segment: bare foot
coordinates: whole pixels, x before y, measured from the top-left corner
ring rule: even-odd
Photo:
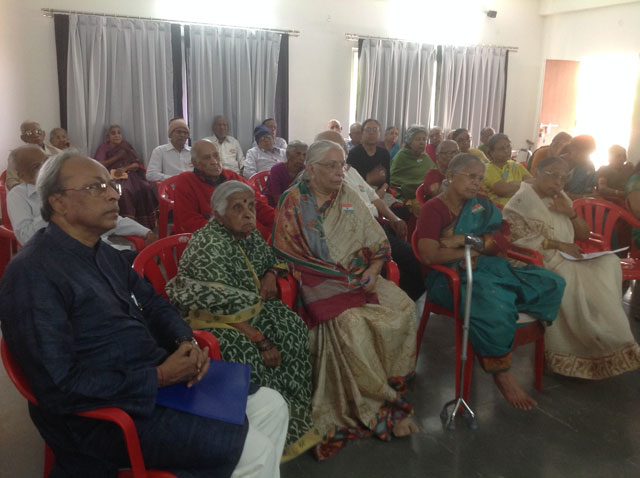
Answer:
[[[395,437],[402,437],[417,433],[419,432],[419,428],[412,419],[407,418],[395,424],[392,431]]]
[[[536,401],[522,390],[511,371],[495,373],[494,376],[494,380],[498,388],[508,402],[516,408],[524,410],[529,410],[538,405]]]

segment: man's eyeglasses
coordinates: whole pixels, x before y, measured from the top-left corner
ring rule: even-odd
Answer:
[[[108,188],[111,188],[115,191],[120,195],[122,194],[122,189],[120,184],[114,181],[111,181],[107,183],[96,183],[80,188],[73,188],[63,189],[58,192],[75,191],[86,191],[93,197],[105,196],[108,191]]]
[[[45,134],[45,131],[41,129],[34,129],[36,130],[26,131],[24,134],[25,136],[30,137],[34,135],[41,135]]]

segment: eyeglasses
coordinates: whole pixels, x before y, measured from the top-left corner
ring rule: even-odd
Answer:
[[[481,175],[472,173],[458,172],[457,174],[463,175],[468,177],[471,181],[481,181],[484,179],[484,175]]]
[[[318,162],[317,164],[333,171],[344,169],[346,163],[343,161],[329,161],[327,162]]]
[[[449,151],[442,151],[438,154],[441,156],[453,156],[459,153],[461,151],[457,150],[453,150]]]
[[[34,135],[41,135],[45,134],[45,131],[41,129],[34,129],[36,130],[26,131],[24,134],[25,136],[30,137]]]
[[[114,181],[111,181],[107,183],[96,183],[80,188],[73,188],[63,189],[58,192],[75,191],[89,191],[90,196],[94,197],[105,196],[108,191],[108,188],[111,188],[115,191],[120,195],[122,194],[122,189],[120,184]]]
[[[567,183],[569,176],[567,175],[561,174],[550,171],[542,171],[553,180],[559,180],[563,183]]]
[[[369,133],[376,133],[380,131],[379,128],[375,127],[367,127],[366,129],[365,127],[363,131]]]

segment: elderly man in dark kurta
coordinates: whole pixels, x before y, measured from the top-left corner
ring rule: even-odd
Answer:
[[[175,180],[174,201],[174,233],[181,233],[193,232],[207,224],[212,215],[210,204],[211,197],[216,187],[227,180],[247,181],[235,172],[227,169],[222,169],[221,158],[217,146],[207,140],[199,140],[193,146],[191,150],[194,171],[181,173]],[[256,226],[265,240],[270,236],[274,220],[274,210],[268,203],[267,198],[256,190]]]
[[[276,476],[287,428],[287,408],[280,394],[263,387],[248,398],[247,417],[243,425],[235,425],[186,413],[156,405],[157,388],[178,383],[193,385],[203,377],[209,368],[208,349],[199,349],[190,329],[171,305],[153,291],[153,287],[134,272],[119,252],[100,240],[100,235],[114,226],[118,215],[118,191],[107,170],[95,160],[66,153],[50,159],[41,169],[36,186],[43,200],[42,215],[50,224],[36,233],[9,265],[0,284],[0,317],[3,336],[24,372],[39,404],[28,406],[32,419],[57,458],[50,477],[115,477],[119,467],[128,466],[128,458],[120,430],[111,423],[77,416],[75,412],[104,407],[119,407],[129,413],[135,422],[145,463],[148,467],[169,469],[182,477],[217,476]]]

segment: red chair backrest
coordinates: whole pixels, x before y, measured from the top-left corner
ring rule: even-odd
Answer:
[[[175,180],[176,176],[173,176],[162,181],[157,184],[158,192],[159,209],[158,228],[158,234],[160,238],[166,237],[168,233],[168,217],[170,211],[174,210],[174,198]]]
[[[416,199],[421,206],[427,201],[425,201],[424,190],[424,184],[420,184],[418,188],[416,190]]]
[[[260,192],[263,190],[266,185],[268,177],[270,173],[270,169],[265,171],[261,171],[251,176],[248,180],[249,183],[252,187]]]
[[[3,225],[0,225],[0,278],[1,278],[6,267],[12,258],[19,250],[20,246],[13,231],[7,228]]]
[[[600,198],[582,198],[574,201],[573,207],[576,212],[587,224],[591,232],[591,236],[588,241],[600,245],[602,250],[612,250],[611,239],[614,232],[614,228],[619,221],[627,222],[631,227],[640,228],[640,220],[636,219],[630,212],[622,207]],[[597,249],[590,245],[585,241],[578,242],[586,253]]]
[[[185,233],[165,237],[151,244],[138,254],[133,263],[133,268],[143,277],[147,278],[152,284],[157,292],[167,298],[165,291],[165,286],[167,282],[177,274],[178,264],[181,257],[191,237],[191,233]],[[160,266],[155,260],[159,258]]]
[[[37,405],[37,401],[23,372],[19,365],[9,350],[9,349],[3,337],[0,343],[0,352],[4,366],[8,376],[20,393],[22,395],[30,402]]]
[[[0,176],[0,209],[2,216],[2,225],[11,230],[12,228],[8,212],[6,200],[7,193],[6,186],[6,169]]]

